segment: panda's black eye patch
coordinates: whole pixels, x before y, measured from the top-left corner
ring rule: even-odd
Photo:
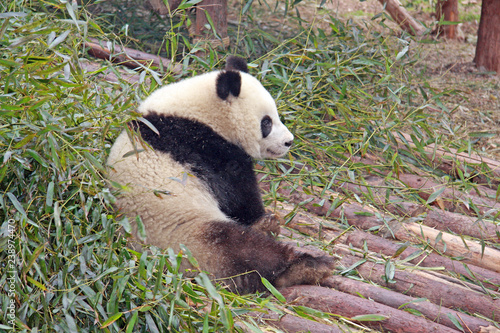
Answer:
[[[273,126],[272,120],[269,116],[265,116],[261,121],[261,130],[263,138],[266,138],[270,133],[272,129],[272,124]]]

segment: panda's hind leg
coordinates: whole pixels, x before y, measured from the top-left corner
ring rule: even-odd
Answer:
[[[277,241],[273,238],[261,232],[245,226],[229,222],[210,222],[204,234],[204,241],[210,248],[210,252],[218,255],[217,266],[212,271],[216,278],[229,278],[224,281],[234,292],[246,293],[266,290],[261,281],[261,277],[265,278],[277,287],[283,287],[302,284],[316,284],[331,274],[334,264],[333,258],[325,256],[316,257],[306,253],[297,252],[291,247]]]

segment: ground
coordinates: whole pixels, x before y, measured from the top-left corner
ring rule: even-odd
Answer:
[[[470,139],[475,149],[484,155],[496,160],[500,160],[500,77],[475,67],[473,63],[481,5],[481,0],[459,0],[459,17],[461,22],[459,26],[459,40],[447,40],[433,36],[427,36],[412,41],[410,56],[418,60],[415,66],[415,73],[422,74],[436,93],[451,91],[442,98],[448,110],[443,116],[451,128],[456,129],[454,134],[457,139]],[[384,11],[379,0],[296,0],[297,6],[288,10],[298,11],[304,20],[312,22],[317,26],[326,25],[329,14],[342,20],[352,20],[370,29],[379,29],[378,24],[370,19]],[[294,35],[294,26],[292,20],[282,14],[285,12],[285,1],[281,1],[277,4],[263,0],[252,4],[252,23],[265,31],[280,31],[279,37]],[[132,26],[137,19],[143,21],[152,15],[148,7],[138,11],[135,0],[110,1],[107,6],[107,10],[114,13],[112,22],[118,26]],[[435,25],[433,0],[400,0],[413,17],[432,29]],[[162,40],[164,30],[158,27],[151,29],[152,24],[148,24],[137,32],[155,54],[162,44],[149,43],[149,39]],[[242,18],[241,10],[249,2],[245,0],[229,0],[228,19],[229,25],[236,27]],[[395,34],[400,32],[399,28],[389,17],[385,22]],[[133,9],[133,15],[120,15],[128,9]],[[102,3],[96,8],[103,8]]]
[[[461,22],[459,26],[459,40],[449,40],[427,36],[421,39],[412,41],[411,53],[418,61],[414,70],[423,75],[429,82],[431,88],[438,92],[455,91],[443,99],[449,111],[444,116],[451,128],[457,129],[455,136],[459,139],[470,139],[475,149],[485,156],[500,161],[500,77],[475,67],[473,62],[481,7],[481,1],[469,0],[459,0],[459,15]],[[363,26],[371,22],[371,18],[383,11],[383,7],[378,0],[330,0],[325,2],[319,10],[317,1],[303,0],[297,7],[302,18],[310,21],[314,19],[316,24],[321,25],[321,21],[330,14],[344,20],[351,19]],[[431,1],[402,1],[413,17],[432,29],[435,24],[434,8],[430,5]],[[261,28],[288,29],[284,26],[288,23],[285,18],[275,14],[267,15],[265,10],[255,15],[261,18]],[[398,26],[389,19],[385,22],[396,32],[400,31]],[[235,15],[239,8],[236,0],[236,6],[232,7]],[[377,30],[377,25],[373,24],[369,27]]]
[[[460,138],[470,138],[475,144],[475,148],[486,156],[500,161],[500,76],[496,76],[481,69],[476,69],[473,63],[480,12],[481,1],[468,0],[470,1],[459,0],[459,14],[462,22],[459,26],[461,33],[460,40],[454,40],[436,39],[437,43],[414,42],[413,52],[418,54],[419,61],[416,69],[421,70],[428,79],[431,87],[441,91],[452,90],[459,90],[459,95],[451,95],[447,102],[450,120],[452,127],[460,126],[461,130],[457,132]],[[336,12],[339,16],[356,20],[368,19],[381,12],[383,8],[379,1],[373,0],[364,1],[356,0],[333,0],[324,5],[328,8]],[[408,9],[413,16],[428,26],[432,25],[434,18],[429,2],[413,1],[420,4]],[[410,1],[402,1],[403,5]]]

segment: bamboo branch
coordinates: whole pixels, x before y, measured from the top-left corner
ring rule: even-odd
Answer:
[[[88,48],[88,52],[90,55],[100,59],[104,59],[123,65],[132,69],[138,69],[144,66],[150,65],[155,67],[162,68],[166,71],[171,71],[179,75],[182,71],[180,65],[175,65],[168,59],[126,47],[122,47],[114,43],[110,43],[110,46],[103,47],[104,42],[93,39],[85,43],[85,47]]]

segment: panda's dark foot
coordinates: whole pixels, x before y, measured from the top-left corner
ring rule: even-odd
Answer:
[[[260,218],[257,222],[252,225],[252,228],[257,231],[261,232],[272,237],[275,237],[279,235],[281,225],[284,225],[285,221],[279,214],[269,211],[271,210],[267,210],[264,216]]]
[[[294,255],[295,257],[288,269],[278,276],[274,282],[274,285],[279,288],[295,285],[307,284],[311,285],[318,284],[323,280],[331,276],[335,265],[335,261],[332,257],[322,256],[315,257],[307,253],[300,253],[296,252]]]

